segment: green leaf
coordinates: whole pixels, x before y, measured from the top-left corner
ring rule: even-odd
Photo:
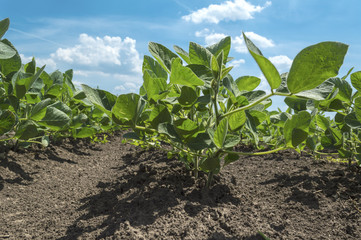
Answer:
[[[236,81],[235,81],[237,85],[239,90],[241,91],[245,90],[246,91],[251,91],[255,89],[260,84],[261,80],[260,78],[252,76],[244,76],[237,78]]]
[[[355,100],[354,106],[354,110],[357,118],[361,123],[361,97],[357,97]]]
[[[210,51],[214,56],[218,56],[223,50],[223,54],[224,56],[221,63],[226,64],[230,50],[231,46],[231,38],[232,37],[228,36],[222,39],[218,42],[212,45],[207,47],[206,49]]]
[[[35,74],[36,68],[36,62],[34,57],[31,59],[33,60],[28,63],[24,65],[24,68],[26,73]]]
[[[17,72],[21,67],[21,58],[19,54],[15,48],[11,43],[11,42],[6,39],[4,39],[0,41],[1,45],[5,45],[11,47],[15,52],[15,56],[14,54],[11,58],[3,59],[0,56],[0,71],[6,76],[11,73],[13,72]]]
[[[9,18],[6,18],[0,21],[0,39],[2,38],[7,31],[9,27],[10,23],[10,22]]]
[[[123,94],[118,96],[116,100],[116,102],[112,110],[112,112],[116,118],[121,119],[119,120],[133,121],[133,123],[136,123],[136,121],[142,110],[141,105],[141,99],[139,95],[134,93],[130,93],[128,94]]]
[[[177,84],[178,84],[191,87],[198,86],[203,86],[204,82],[199,78],[197,76],[190,68],[185,67],[181,64],[181,60],[178,58],[179,59],[174,59],[172,65],[170,79],[170,83]]]
[[[352,85],[352,86],[360,92],[361,92],[361,71],[356,72],[352,73],[350,77]]]
[[[88,116],[83,113],[82,113],[78,115],[76,115],[76,116],[72,118],[71,125],[72,128],[78,128],[80,127],[87,122],[88,118]]]
[[[181,94],[179,98],[178,99],[179,104],[180,104],[183,106],[187,107],[191,106],[197,101],[198,97],[197,93],[196,92],[193,88],[185,86],[184,85],[181,89]]]
[[[15,137],[22,140],[27,140],[31,138],[37,137],[39,135],[38,126],[35,122],[31,120],[26,120],[28,121],[24,121],[19,124],[15,134]]]
[[[172,59],[175,58],[179,59],[179,57],[174,53],[170,50],[164,46],[160,44],[152,42],[150,42],[148,46],[149,51],[152,55],[160,64],[167,72],[170,72],[172,67]]]
[[[88,100],[90,101],[97,107],[105,113],[110,117],[112,116],[111,112],[114,105],[117,99],[117,97],[111,93],[104,90],[96,89],[94,89],[84,84],[81,84],[82,88],[87,97]]]
[[[273,89],[277,89],[280,85],[282,80],[278,71],[271,61],[263,56],[261,52],[254,44],[251,40],[247,38],[245,34],[243,32],[243,36],[247,47],[250,53],[257,63],[268,82],[272,90]]]
[[[13,48],[2,42],[0,42],[0,59],[8,59],[13,57],[16,53],[16,52]]]
[[[173,47],[177,54],[178,54],[184,59],[186,63],[191,64],[190,57],[189,58],[189,53],[185,51],[185,50],[180,47],[175,45],[174,47],[173,45]]]
[[[316,115],[316,122],[317,124],[322,130],[326,131],[330,126],[330,120],[325,117],[321,115]]]
[[[198,132],[199,132],[199,127],[197,123],[187,118],[183,118],[175,121],[173,123],[175,127],[175,129],[179,136],[183,139],[187,141],[187,140]]]
[[[218,125],[214,134],[213,139],[214,144],[219,148],[223,148],[224,146],[224,145],[228,131],[228,120],[229,119],[225,118],[221,120],[221,121]]]
[[[47,98],[38,103],[33,106],[35,107],[33,107],[30,115],[32,120],[37,121],[41,120],[45,115],[46,113],[46,109],[51,103],[52,102],[51,99]]]
[[[180,138],[173,125],[169,123],[165,122],[160,124],[159,124],[158,128],[158,132],[161,134],[165,134],[166,135],[171,139],[176,142],[181,142]]]
[[[226,155],[224,159],[224,163],[223,167],[225,167],[226,165],[230,165],[229,164],[238,160],[240,156],[238,154],[232,153],[230,153]]]
[[[151,71],[149,70],[145,70],[144,73],[143,77],[144,81],[143,85],[148,97],[148,99],[152,99],[155,101],[157,101],[166,97],[168,93],[166,90],[167,90],[167,84],[166,79],[162,78],[153,78],[152,75],[153,75]]]
[[[324,100],[332,93],[334,88],[334,84],[330,81],[326,81],[324,82],[318,86],[310,90],[303,91],[296,94],[295,95],[299,97],[302,97],[317,100],[319,101]]]
[[[329,82],[333,84],[334,84],[334,86],[338,88],[338,93],[336,97],[342,101],[344,102],[351,103],[352,95],[352,88],[350,84],[345,80],[343,80],[337,77],[333,78],[331,78],[325,82]],[[330,93],[332,91],[331,89]]]
[[[214,147],[214,145],[208,133],[199,133],[196,137],[191,139],[187,144],[189,148],[195,151],[200,151],[205,149],[209,149]]]
[[[168,74],[166,70],[161,66],[161,64],[154,60],[152,57],[145,55],[144,57],[142,69],[143,73],[144,74],[146,70],[150,70],[155,76],[155,78],[161,78],[167,80],[168,78]]]
[[[309,128],[309,126],[311,122],[311,114],[306,111],[302,111],[297,114],[293,115],[291,119],[289,119],[285,122],[284,129],[284,135],[286,143],[286,146],[291,147],[296,147],[301,143],[307,139]]]
[[[240,129],[245,123],[247,119],[246,115],[244,111],[239,111],[235,113],[234,113],[229,116],[228,115],[229,126],[231,131],[236,131]]]
[[[151,124],[153,128],[157,129],[159,124],[167,122],[168,123],[172,123],[172,118],[166,106],[158,104],[152,110],[149,117],[149,121],[151,121]]]
[[[92,136],[96,134],[97,132],[97,130],[95,128],[91,127],[80,127],[82,128],[77,128],[72,130],[72,136],[75,138],[87,138]]]
[[[224,143],[224,148],[231,148],[235,146],[240,143],[241,139],[239,135],[227,135]]]
[[[291,108],[297,111],[307,110],[307,100],[305,99],[290,97],[286,97],[284,100],[285,103]]]
[[[348,48],[348,45],[336,42],[322,42],[315,45],[310,46],[304,49],[294,58],[287,80],[287,86],[291,93],[297,93],[315,88],[329,78],[337,76],[339,69],[343,63],[344,58]]]
[[[211,59],[213,55],[209,50],[196,43],[192,42],[190,42],[189,47],[189,52],[190,60],[192,64],[197,64],[202,65],[208,68],[212,67],[211,66]]]
[[[16,117],[14,113],[9,110],[4,110],[6,111],[1,112],[0,117],[0,136],[12,130],[16,122]]]
[[[45,126],[52,130],[57,131],[61,129],[67,124],[69,123],[70,119],[68,115],[64,112],[56,108],[57,107],[48,106],[46,110],[45,116],[40,120],[36,122],[43,126]]]

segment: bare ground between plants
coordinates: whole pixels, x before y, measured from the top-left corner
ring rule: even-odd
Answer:
[[[215,180],[213,187],[207,193],[202,187],[204,180],[195,181],[177,160],[168,160],[165,153],[157,151],[145,151],[130,145],[121,144],[119,134],[110,138],[110,142],[103,144],[91,144],[87,142],[67,140],[43,150],[27,150],[19,152],[8,152],[0,164],[0,239],[57,239],[61,240],[74,239],[263,239],[256,232],[260,231],[272,239],[361,239],[361,173],[340,164],[314,160],[308,156],[300,156],[292,151],[286,151],[262,157],[244,157],[239,161],[228,166]]]

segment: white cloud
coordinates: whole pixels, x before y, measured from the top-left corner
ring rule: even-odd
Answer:
[[[245,34],[257,47],[262,48],[267,48],[274,47],[275,45],[272,40],[257,34],[253,32],[245,32]],[[247,53],[248,51],[244,41],[243,36],[236,36],[236,37],[232,39],[234,50],[240,53]]]
[[[238,60],[234,60],[229,63],[229,64],[235,68],[239,67],[240,65],[245,63],[245,60],[244,59],[240,59]]]
[[[136,40],[126,37],[123,41],[121,37],[114,37],[106,36],[102,38],[98,37],[94,38],[84,33],[79,35],[79,44],[68,48],[58,48],[55,53],[51,54],[51,58],[57,61],[61,61],[72,64],[92,66],[109,65],[117,65],[119,66],[126,65],[130,67],[131,71],[136,72],[141,72],[141,60],[138,52],[135,47],[136,45]]]
[[[41,67],[45,65],[46,65],[45,71],[50,72],[55,71],[57,67],[56,62],[51,58],[35,58],[36,65],[37,67]],[[21,59],[23,64],[25,64],[31,61],[32,61],[32,57],[28,57],[22,54],[20,54]]]
[[[290,68],[292,64],[293,60],[292,60],[288,57],[284,55],[278,55],[280,56],[269,57],[269,59],[275,66],[280,72],[288,71]]]
[[[227,35],[220,33],[213,33],[215,32],[210,33],[209,29],[206,28],[200,31],[197,31],[195,34],[196,37],[203,37],[205,38],[205,42],[207,46],[214,44],[218,42],[222,39],[226,37],[227,37]]]
[[[272,40],[260,35],[253,32],[245,32],[245,35],[258,47],[263,49],[266,48],[270,48],[275,46],[274,42]],[[208,28],[196,32],[195,35],[197,37],[203,37],[205,40],[206,45],[210,45],[215,43],[226,37],[227,35],[220,33],[211,32]],[[242,35],[240,36],[232,37],[232,46],[236,52],[243,53],[248,53],[247,47],[246,46]]]
[[[258,6],[254,5],[250,3],[245,0],[235,0],[231,1],[227,1],[223,3],[219,4],[212,4],[205,8],[200,9],[188,15],[181,17],[186,21],[190,21],[194,23],[200,23],[205,22],[216,23],[216,24],[223,20],[228,21],[244,20],[253,19],[253,14],[260,12],[265,8],[271,5],[271,1],[267,1],[263,7],[258,5]]]

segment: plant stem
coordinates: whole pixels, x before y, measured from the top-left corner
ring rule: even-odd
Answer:
[[[239,152],[226,150],[222,150],[222,152],[227,153],[242,155],[248,155],[253,156],[264,155],[277,152],[281,150],[284,150],[288,148],[285,147],[280,147],[272,150],[261,152]]]
[[[206,189],[210,189],[209,188],[212,182],[214,173],[212,171],[210,172],[209,172],[207,181],[206,185]]]

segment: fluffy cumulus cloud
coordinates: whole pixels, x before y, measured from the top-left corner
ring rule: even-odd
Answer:
[[[245,60],[243,59],[237,59],[239,60],[234,60],[229,63],[229,64],[235,68],[239,67],[241,64],[245,64]]]
[[[270,48],[275,46],[274,42],[272,40],[265,37],[257,34],[253,32],[245,32],[245,34],[257,47],[262,48]],[[235,51],[239,52],[240,53],[247,53],[248,51],[244,41],[243,36],[236,36],[236,37],[232,39],[233,44]]]
[[[227,1],[223,3],[219,4],[212,4],[207,7],[198,10],[188,15],[181,17],[186,21],[192,22],[197,24],[204,22],[208,22],[217,24],[221,21],[227,21],[246,20],[254,18],[253,15],[260,12],[265,8],[271,5],[271,1],[267,1],[263,6],[257,6],[250,3],[245,0],[234,0],[232,1]]]
[[[216,43],[222,39],[226,37],[226,35],[221,33],[218,33],[210,32],[210,30],[206,28],[200,31],[197,31],[195,34],[196,37],[204,37],[206,45],[208,46]]]
[[[216,33],[206,28],[204,29],[196,32],[195,35],[197,37],[203,37],[207,46],[215,43],[228,36],[222,33]],[[274,42],[272,40],[260,35],[253,32],[245,32],[245,35],[260,48],[270,48],[275,46]],[[232,37],[232,46],[236,52],[243,53],[247,53],[248,51],[246,46],[242,35],[240,36]]]
[[[284,72],[289,70],[292,64],[293,60],[292,60],[288,57],[284,55],[278,55],[280,56],[269,57],[269,59],[275,66],[280,72]]]
[[[114,65],[119,66],[126,65],[130,67],[131,71],[136,72],[141,72],[141,60],[138,52],[136,49],[136,40],[127,37],[123,39],[120,37],[114,37],[106,36],[102,38],[100,37],[93,37],[84,33],[79,36],[79,44],[68,48],[60,48],[54,53],[50,57],[56,61],[62,61],[71,64],[92,66],[97,67],[103,65]]]

